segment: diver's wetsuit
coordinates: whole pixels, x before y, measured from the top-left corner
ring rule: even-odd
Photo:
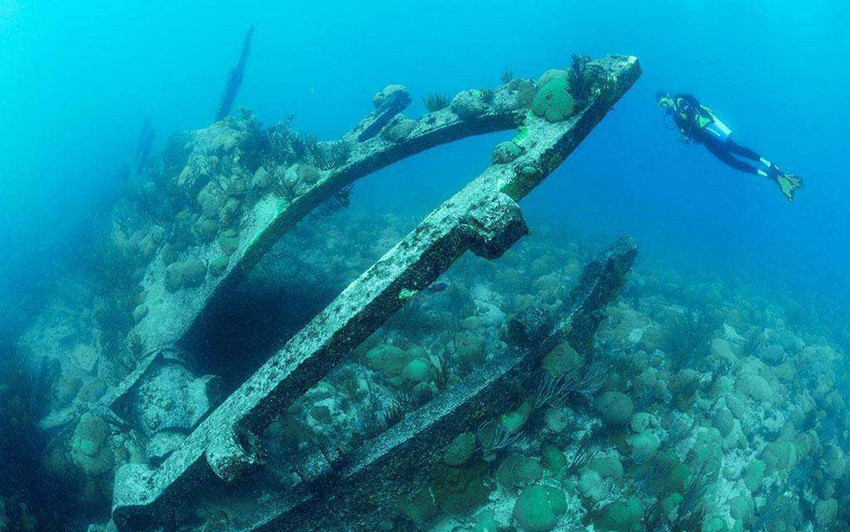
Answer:
[[[709,116],[695,97],[688,94],[678,94],[673,98],[677,105],[673,116],[676,124],[680,131],[691,140],[702,144],[715,156],[723,162],[736,169],[751,174],[758,174],[758,168],[737,158],[737,156],[757,162],[765,160],[753,150],[738,144],[728,137],[724,140],[718,137],[706,128],[699,126],[698,121],[700,115],[713,120],[713,117]]]
[[[731,167],[743,172],[768,178],[776,183],[788,201],[793,201],[795,191],[803,187],[803,180],[797,176],[784,173],[775,165],[753,150],[738,144],[730,138],[731,132],[711,110],[701,104],[693,95],[681,94],[671,97],[665,93],[659,93],[658,102],[674,119],[676,126],[684,137],[704,145],[717,158]],[[752,164],[742,159],[751,160]]]
[[[728,165],[736,169],[752,174],[758,174],[758,168],[735,157],[737,155],[757,162],[761,160],[761,156],[749,148],[739,145],[729,138],[724,142],[712,135],[699,131],[700,135],[694,138],[695,141],[703,143],[709,151],[719,159]]]

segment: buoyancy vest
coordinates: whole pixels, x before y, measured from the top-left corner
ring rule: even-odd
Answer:
[[[703,131],[710,134],[720,140],[724,142],[729,138],[732,132],[730,128],[723,123],[710,109],[702,105],[695,105],[683,98],[679,97],[674,100],[674,111],[681,123],[687,126],[683,131],[687,136],[693,136],[694,130]]]

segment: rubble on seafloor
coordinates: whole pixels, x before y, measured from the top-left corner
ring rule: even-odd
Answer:
[[[401,114],[412,100],[403,86],[390,86],[374,95],[375,110],[339,141],[321,142],[295,132],[287,121],[265,129],[249,114],[217,122],[206,129],[174,136],[143,174],[133,176],[131,192],[114,211],[93,268],[69,278],[17,343],[34,360],[48,357],[58,362],[41,430],[53,435],[44,465],[55,474],[74,477],[82,511],[74,522],[92,522],[90,530],[523,530],[829,530],[845,520],[845,399],[841,389],[844,354],[827,337],[796,329],[787,307],[732,295],[721,283],[697,285],[670,272],[637,270],[620,293],[634,256],[634,244],[626,239],[594,258],[584,247],[558,245],[544,230],[508,249],[528,231],[517,203],[564,160],[640,75],[636,59],[612,56],[545,73],[539,80],[510,79],[497,89],[466,91],[417,120]],[[495,147],[491,167],[422,221],[337,210],[357,179],[413,154],[463,137],[518,128],[516,137]],[[284,329],[275,321],[259,350],[220,335],[215,346],[205,338],[243,293],[271,291],[276,283],[303,291],[303,308]],[[298,224],[309,212],[333,213]],[[0,531],[8,505],[0,498]]]

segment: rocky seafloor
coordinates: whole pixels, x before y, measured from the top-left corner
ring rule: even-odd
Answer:
[[[511,436],[493,447],[477,426],[458,436],[434,468],[433,481],[416,499],[398,501],[398,515],[386,515],[386,529],[446,530],[838,530],[848,517],[843,511],[846,432],[844,354],[791,300],[773,301],[753,287],[725,285],[722,278],[639,263],[619,300],[609,307],[589,360],[564,343],[542,361],[538,387],[501,420]],[[314,389],[266,433],[269,449],[285,454],[334,439],[344,446],[382,428],[487,361],[505,338],[506,319],[533,303],[556,309],[594,250],[573,243],[557,230],[541,228],[498,261],[462,260],[446,274],[444,291],[423,294],[355,352],[351,361]],[[397,238],[392,229],[398,217],[390,216],[336,228],[313,237],[341,257],[352,257],[351,242],[373,242],[381,250]],[[337,267],[344,286],[346,262],[328,261],[324,250],[302,258],[301,269],[323,275]]]
[[[609,307],[589,360],[564,343],[543,360],[538,388],[527,392],[527,399],[501,418],[509,437],[502,442],[482,442],[477,426],[458,436],[439,463],[422,465],[433,469],[433,482],[412,499],[398,501],[396,514],[384,516],[385,530],[521,530],[841,530],[846,522],[846,389],[843,377],[844,353],[790,301],[771,302],[754,289],[747,292],[704,274],[697,283],[692,275],[639,262],[619,300]],[[376,434],[489,360],[505,337],[506,319],[533,303],[556,309],[594,250],[568,241],[568,236],[543,227],[495,262],[462,258],[433,290],[424,292],[352,354],[351,359],[313,389],[265,432],[263,440],[270,461],[333,442],[343,449]],[[244,297],[261,294],[290,297],[285,306],[299,306],[299,298],[329,299],[390,246],[415,220],[398,214],[377,215],[354,208],[300,227],[281,241],[241,289]],[[131,434],[123,434],[93,414],[85,414],[71,433],[53,441],[37,464],[59,479],[79,503],[77,511],[94,516],[106,509],[114,467],[124,461],[147,460]],[[13,496],[1,499],[0,529],[40,529],[37,509],[21,508]],[[191,508],[186,530],[214,530],[228,519],[226,505]],[[95,378],[78,389],[75,394],[98,394],[109,385]],[[64,394],[69,384],[59,381],[50,393]],[[575,382],[591,368],[593,382]]]
[[[768,530],[773,531],[843,530],[850,519],[846,502],[847,390],[842,324],[759,284],[645,259],[638,262],[620,296],[607,309],[590,352],[582,354],[563,342],[542,360],[529,389],[509,391],[522,398],[490,422],[460,430],[435,461],[421,464],[428,480],[412,488],[373,494],[387,502],[369,530],[506,531]],[[112,213],[85,269],[62,278],[19,336],[0,349],[9,358],[0,368],[0,447],[3,457],[0,491],[0,530],[100,530],[110,517],[115,471],[124,464],[160,465],[210,411],[421,219],[410,212],[377,212],[357,202],[358,189],[341,189],[286,235],[252,269],[250,275],[208,313],[181,347],[192,355],[165,359],[140,385],[129,390],[120,415],[103,403],[155,347],[138,330],[169,301],[173,308],[231,270],[257,227],[245,222],[270,195],[294,205],[363,147],[360,142],[321,143],[294,133],[287,121],[266,130],[248,113],[172,138],[143,175],[129,177],[128,197]],[[417,294],[377,332],[351,352],[340,366],[288,408],[264,431],[258,444],[279,491],[300,483],[292,465],[318,448],[345,456],[503,354],[510,319],[533,304],[557,314],[590,259],[608,243],[584,239],[543,222],[498,261],[463,256],[439,281]],[[381,130],[388,143],[399,143],[416,130],[456,119],[474,102],[476,116],[501,106],[514,113],[556,88],[566,95],[567,71],[551,71],[538,81],[506,79],[497,91],[463,91],[445,111],[437,110],[415,122],[398,115]],[[235,503],[224,498],[184,497],[170,529],[184,531],[231,530]],[[576,110],[571,98],[566,112],[545,120],[564,121]],[[341,521],[338,530],[364,529]],[[504,164],[498,148],[493,164]]]

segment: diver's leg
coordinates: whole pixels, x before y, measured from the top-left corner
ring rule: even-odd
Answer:
[[[713,155],[726,164],[740,171],[752,174],[759,174],[759,170],[753,166],[745,162],[735,158],[727,148],[725,143],[723,144],[716,142],[704,142],[705,146]]]
[[[751,149],[747,147],[741,145],[732,140],[733,139],[728,139],[725,143],[728,150],[732,153],[739,156],[756,161],[766,161],[758,153]]]
[[[765,177],[774,177],[782,173],[777,166],[750,148],[740,145],[731,139],[727,139],[725,144],[730,152],[736,155],[756,161],[764,168],[760,170],[757,172]]]
[[[803,181],[797,176],[785,174],[775,165],[752,150],[736,143],[730,139],[721,145],[716,142],[707,142],[706,147],[716,156],[728,164],[740,170],[767,178],[777,183],[783,195],[789,202],[793,202],[795,191],[803,187]],[[734,158],[733,153],[745,158],[757,161],[764,168],[757,168]]]

